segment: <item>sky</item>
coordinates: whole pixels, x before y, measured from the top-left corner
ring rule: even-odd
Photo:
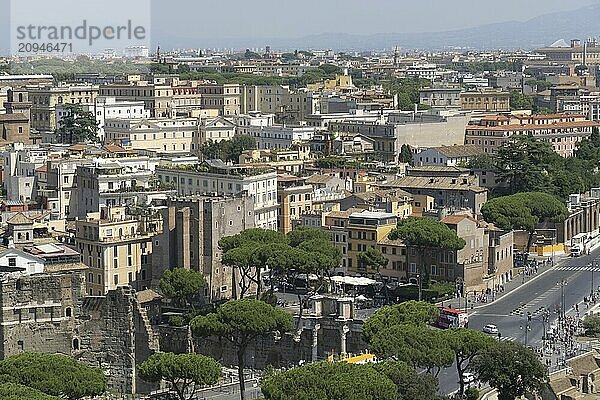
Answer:
[[[255,0],[152,0],[152,43],[159,42],[166,31],[171,38],[194,38],[201,43],[202,39],[253,37],[260,38],[294,38],[323,33],[371,34],[376,33],[434,32],[477,26],[495,22],[522,21],[544,14],[580,8],[595,3],[600,0],[428,0],[423,1],[393,0]],[[9,0],[0,0],[0,51],[10,46],[10,15],[8,8]],[[90,13],[94,13],[104,3],[90,0],[68,0],[79,4],[90,1]],[[36,2],[33,0],[13,0],[21,3]],[[61,6],[61,12],[68,16],[68,10]],[[31,7],[31,12],[35,13],[37,7]]]
[[[153,28],[160,31],[171,29],[179,36],[197,35],[235,37],[250,35],[257,37],[279,37],[292,38],[323,33],[350,33],[359,34],[382,33],[434,32],[515,20],[525,20],[540,15],[563,10],[572,10],[592,4],[593,0],[423,0],[293,0],[232,0],[210,1],[210,7],[203,1],[178,0],[162,1],[155,0],[153,4]],[[174,11],[185,8],[185,13]],[[218,17],[223,14],[230,14],[225,17]]]

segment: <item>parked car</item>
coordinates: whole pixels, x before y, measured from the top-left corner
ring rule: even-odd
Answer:
[[[490,324],[483,326],[483,332],[490,334],[498,334],[499,332],[499,331],[496,325]]]

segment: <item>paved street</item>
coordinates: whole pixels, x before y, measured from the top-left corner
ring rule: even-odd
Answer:
[[[575,306],[577,303],[582,316],[586,309],[582,299],[589,296],[592,289],[597,290],[600,283],[600,268],[589,265],[595,261],[600,261],[600,249],[594,251],[590,254],[577,258],[569,258],[557,263],[556,267],[538,271],[537,275],[530,277],[522,284],[522,276],[515,277],[511,283],[519,286],[492,303],[477,305],[469,310],[469,328],[480,331],[487,323],[497,325],[504,340],[509,340],[525,343],[526,336],[524,328],[526,326],[527,312],[531,313],[530,329],[527,333],[527,345],[541,349],[543,344],[542,338],[544,330],[542,312],[546,309],[550,310],[549,325],[556,325],[559,314],[558,310],[561,304],[561,291],[564,291],[564,298],[565,308],[569,316],[576,316]],[[440,390],[445,393],[451,393],[458,388],[458,379],[455,367],[451,367],[441,372],[439,376]],[[555,364],[562,355],[554,354],[551,361]],[[562,288],[560,282],[564,280],[566,282]],[[594,273],[596,277],[592,282]]]

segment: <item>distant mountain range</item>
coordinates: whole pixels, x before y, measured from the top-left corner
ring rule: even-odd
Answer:
[[[515,21],[483,25],[478,27],[442,32],[410,33],[394,33],[363,35],[358,35],[343,33],[326,33],[298,38],[189,38],[175,37],[166,32],[153,32],[153,37],[158,40],[163,48],[255,48],[269,45],[274,49],[305,49],[364,50],[392,48],[397,45],[402,49],[440,50],[458,47],[481,50],[490,49],[532,49],[548,45],[562,38],[566,40],[573,38],[584,39],[591,36],[600,36],[600,3],[592,6],[570,11],[547,14],[522,22]]]

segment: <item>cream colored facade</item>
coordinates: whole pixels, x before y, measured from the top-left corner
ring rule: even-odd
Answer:
[[[199,146],[208,141],[215,142],[230,140],[236,135],[236,127],[234,124],[222,117],[217,117],[211,119],[203,120],[199,127],[199,135],[195,136],[199,139],[194,144],[192,150],[199,149]]]
[[[278,224],[278,229],[281,233],[286,234],[292,230],[293,226],[293,221],[300,219],[303,214],[310,214],[313,210],[312,204],[313,192],[313,187],[310,185],[283,187],[278,188],[278,201],[280,206]]]
[[[139,221],[125,215],[125,207],[116,207],[111,209],[105,208],[99,213],[89,213],[85,220],[77,220],[76,225],[76,246],[82,256],[82,262],[89,267],[86,282],[88,295],[102,296],[120,286],[130,285],[139,289],[144,289],[144,281],[150,277],[148,269],[151,263],[152,245],[152,233],[141,229]]]
[[[32,104],[31,113],[31,128],[39,131],[52,132],[57,128],[56,111],[57,106],[65,104],[93,104],[99,93],[99,86],[95,85],[67,85],[55,87],[48,86],[38,87],[29,87],[29,100]]]
[[[490,91],[479,91],[477,92],[464,92],[460,94],[461,109],[467,111],[494,112],[505,112],[510,111],[510,95],[508,92]]]
[[[199,135],[198,128],[198,119],[194,118],[163,118],[159,119],[133,119],[129,120],[119,119],[108,119],[105,123],[105,139],[107,143],[115,143],[138,150],[143,150],[154,151],[160,153],[185,153],[194,150],[192,145]]]

